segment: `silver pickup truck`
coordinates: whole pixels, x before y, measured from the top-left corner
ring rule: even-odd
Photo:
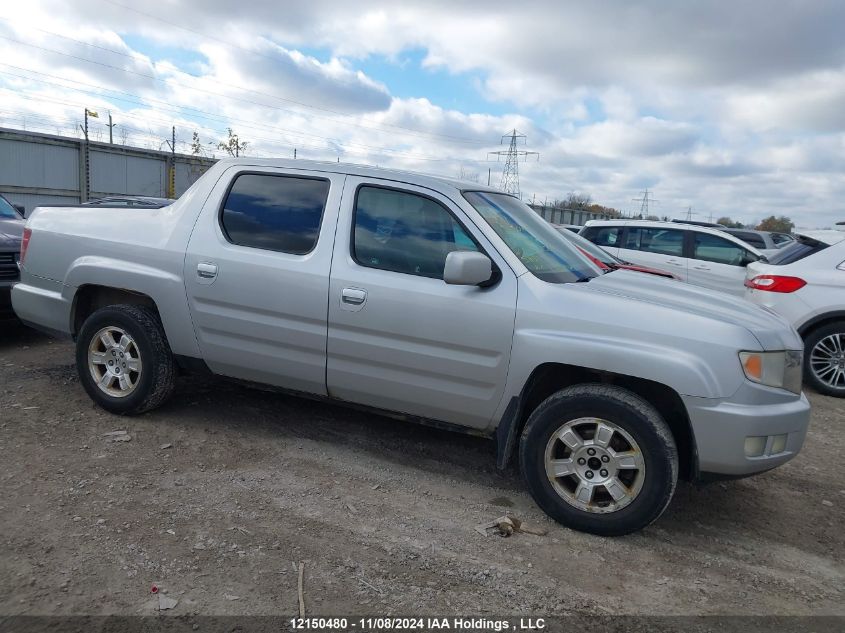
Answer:
[[[104,410],[135,415],[161,405],[172,393],[178,371],[206,371],[362,406],[390,415],[496,438],[499,467],[516,455],[533,499],[552,517],[571,528],[603,535],[622,535],[650,524],[666,509],[678,480],[744,476],[770,469],[792,459],[803,445],[810,409],[801,391],[801,338],[782,318],[737,298],[629,270],[603,273],[520,200],[487,187],[397,171],[302,161],[235,159],[218,162],[175,203],[160,209],[44,208],[34,211],[25,229],[21,280],[11,292],[15,311],[26,323],[75,338],[79,378],[88,393]]]

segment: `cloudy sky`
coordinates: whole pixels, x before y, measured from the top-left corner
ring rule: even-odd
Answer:
[[[654,192],[656,213],[680,218],[691,205],[696,220],[727,215],[750,223],[772,213],[789,215],[803,227],[823,227],[845,218],[845,2],[817,0],[531,2],[408,0],[389,2],[230,0],[135,2],[128,0],[31,0],[0,5],[0,125],[76,136],[85,106],[102,114],[91,124],[92,138],[108,139],[105,112],[113,114],[115,142],[159,148],[175,124],[179,151],[188,152],[192,132],[196,129],[210,154],[229,126],[249,143],[248,155],[312,158],[390,166],[452,176],[464,175],[499,184],[502,164],[487,159],[505,133],[515,128],[527,136],[527,149],[540,152],[540,161],[520,164],[523,199],[552,200],[573,192],[588,194],[595,201],[631,212],[645,187]]]

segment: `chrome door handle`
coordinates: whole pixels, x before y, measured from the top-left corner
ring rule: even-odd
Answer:
[[[693,268],[696,270],[707,271],[711,270],[711,268],[706,266],[694,266]]]
[[[207,263],[199,263],[197,266],[197,274],[200,278],[207,279],[212,279],[216,277],[218,270],[217,264]]]
[[[670,260],[666,260],[666,263],[676,266],[678,266],[680,267],[684,265],[680,262],[674,259],[668,259]]]
[[[360,305],[365,302],[367,294],[365,290],[350,288],[344,288],[342,291],[342,301],[345,303],[355,305]]]

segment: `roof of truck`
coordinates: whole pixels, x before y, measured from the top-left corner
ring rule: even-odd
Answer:
[[[410,171],[339,162],[273,158],[255,158],[243,157],[222,159],[218,162],[222,167],[237,166],[276,167],[348,174],[357,176],[378,178],[426,186],[433,188],[446,186],[461,191],[488,191],[498,193],[503,193],[496,188],[470,181]]]

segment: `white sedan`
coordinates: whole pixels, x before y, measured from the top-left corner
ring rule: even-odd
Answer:
[[[800,333],[805,342],[805,356],[804,361],[805,381],[821,393],[838,397],[845,397],[845,231],[815,231],[798,234],[795,242],[785,247],[767,263],[757,262],[747,265],[745,295],[748,300],[771,309],[787,318]]]

